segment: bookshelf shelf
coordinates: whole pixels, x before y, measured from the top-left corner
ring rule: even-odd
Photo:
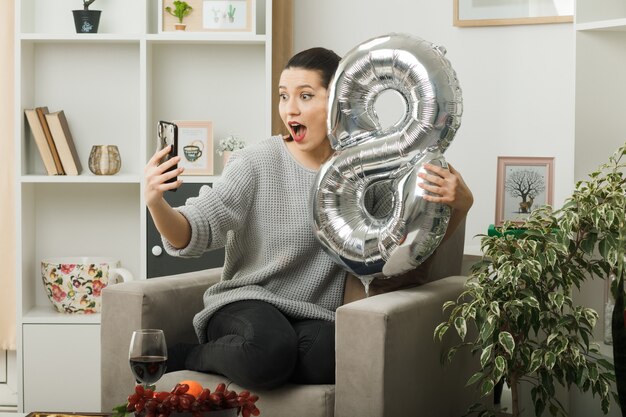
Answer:
[[[136,43],[145,38],[144,36],[135,34],[125,35],[127,34],[52,34],[30,33],[23,33],[18,37],[23,41],[31,41],[36,43],[55,42],[67,42],[90,43],[95,43],[99,42],[106,43]]]
[[[581,23],[576,24],[576,30],[579,31],[626,31],[626,18],[620,18],[618,19],[613,19],[596,21]]]
[[[99,176],[84,172],[78,176],[60,175],[55,176],[45,175],[24,175],[19,178],[22,183],[57,183],[61,184],[82,183],[104,184],[109,183],[113,184],[118,183],[124,183],[137,184],[141,183],[141,177],[138,173],[137,175],[128,174],[104,176]]]
[[[255,44],[262,45],[266,43],[267,39],[265,35],[248,34],[216,33],[168,33],[143,35],[133,34],[54,34],[32,33],[23,33],[18,38],[23,41],[30,41],[34,43],[74,42],[81,43],[137,43],[141,41],[146,41],[154,43],[174,43],[178,44],[199,43],[222,44]]]
[[[266,43],[267,39],[266,35],[235,34],[225,33],[227,34],[213,33],[166,33],[162,34],[154,34],[146,36],[146,40],[152,43],[170,43],[177,44],[198,43],[221,44],[233,44],[256,45],[262,45]]]
[[[99,332],[100,315],[57,314],[47,299],[40,277],[40,260],[48,257],[101,256],[116,258],[137,279],[146,279],[151,248],[147,245],[149,222],[143,194],[143,168],[156,150],[156,125],[159,120],[209,120],[213,122],[213,143],[230,134],[241,136],[250,144],[271,135],[273,72],[279,72],[291,51],[284,47],[273,49],[272,39],[290,40],[291,32],[273,33],[273,20],[277,12],[282,23],[276,27],[289,27],[291,0],[256,0],[256,33],[174,32],[157,33],[158,12],[155,0],[108,0],[94,3],[102,12],[98,34],[75,34],[71,10],[81,7],[80,0],[13,0],[15,5],[15,100],[16,222],[18,231],[16,245],[18,409],[25,412],[46,409],[72,408],[86,412],[100,412],[99,389]],[[25,110],[46,106],[51,113],[63,110],[82,168],[81,175],[49,176],[24,115]],[[55,345],[58,350],[89,344],[89,351],[76,350],[77,360],[97,364],[95,371],[85,375],[80,369],[55,372],[52,364],[43,369],[32,366],[46,355],[46,345],[26,342],[46,340],[59,329],[64,337]],[[117,145],[122,159],[121,172],[111,176],[95,176],[88,169],[89,152],[94,145]],[[216,182],[221,170],[220,157],[214,152],[214,176],[183,176],[183,182],[196,185]],[[37,390],[37,386],[62,387],[74,384],[77,379],[90,389],[91,395]],[[77,396],[84,402],[73,403]]]
[[[23,322],[26,324],[99,324],[101,316],[100,314],[66,314],[57,312],[51,305],[39,305],[32,308],[25,313],[23,317]]]

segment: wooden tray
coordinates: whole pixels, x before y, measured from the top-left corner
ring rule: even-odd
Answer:
[[[100,413],[84,412],[86,413],[78,412],[32,412],[28,414],[27,413],[26,417],[108,417],[112,416],[112,413]]]

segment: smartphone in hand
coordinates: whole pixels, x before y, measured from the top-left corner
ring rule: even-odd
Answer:
[[[176,124],[164,121],[159,121],[157,127],[158,151],[166,147],[170,146],[170,152],[160,161],[163,163],[176,156],[177,156],[178,140],[178,128]],[[177,177],[167,180],[166,183],[171,183],[176,181]],[[178,168],[177,164],[167,170],[168,172]],[[176,189],[172,189],[171,191],[176,191]]]

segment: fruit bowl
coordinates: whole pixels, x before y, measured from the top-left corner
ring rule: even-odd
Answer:
[[[157,392],[149,388],[145,388],[141,385],[136,385],[135,392],[130,395],[126,403],[114,408],[114,417],[123,417],[133,412],[136,417],[175,417],[179,416],[194,417],[234,417],[241,414],[242,417],[259,416],[260,411],[255,404],[259,397],[247,391],[237,393],[233,390],[228,390],[226,384],[221,383],[212,391],[207,388],[203,388],[197,381],[184,381],[177,384],[170,392],[166,391]]]
[[[201,416],[208,417],[236,417],[239,415],[239,411],[236,407],[231,409],[226,409],[203,412]],[[193,417],[193,413],[189,412],[182,412],[180,413],[177,412],[170,414],[170,417]]]

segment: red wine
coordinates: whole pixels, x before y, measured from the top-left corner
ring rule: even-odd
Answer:
[[[130,358],[130,367],[137,381],[147,384],[153,384],[158,381],[165,372],[166,368],[166,357],[160,356],[140,356],[136,357]]]

